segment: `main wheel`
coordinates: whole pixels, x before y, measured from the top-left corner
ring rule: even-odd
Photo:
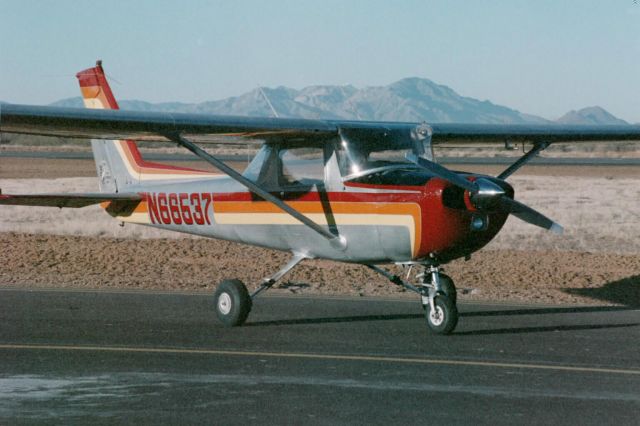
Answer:
[[[457,291],[452,278],[445,274],[439,274],[441,289],[447,297],[451,300],[455,306],[457,302]]]
[[[217,316],[224,325],[229,327],[241,325],[244,323],[252,307],[252,301],[245,285],[238,279],[223,280],[215,291],[214,295],[215,307]]]
[[[426,307],[425,313],[427,324],[430,330],[435,333],[444,335],[449,334],[453,331],[457,324],[458,320],[458,312],[456,306],[447,295],[439,294],[434,298],[434,305],[435,309],[432,311],[428,303]]]

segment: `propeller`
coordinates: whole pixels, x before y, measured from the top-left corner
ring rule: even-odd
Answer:
[[[535,210],[528,206],[506,196],[502,196],[499,200],[501,211],[508,212],[513,215],[526,222],[551,231],[557,234],[562,234],[564,230],[562,226]]]
[[[558,234],[562,234],[563,230],[562,226],[530,207],[513,199],[507,195],[502,187],[490,180],[485,178],[479,178],[474,181],[469,181],[462,176],[438,164],[412,154],[408,154],[406,158],[413,163],[429,171],[435,175],[469,192],[470,200],[477,209],[487,211],[497,211],[511,214],[524,221],[531,224],[551,231]]]

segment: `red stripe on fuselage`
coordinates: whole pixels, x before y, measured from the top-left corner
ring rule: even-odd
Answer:
[[[326,192],[326,199],[333,202],[370,202],[419,202],[423,196],[422,192],[406,193],[392,193],[370,192]],[[249,192],[236,192],[232,193],[214,193],[214,201],[222,202],[227,201],[264,201],[259,197]],[[280,192],[272,193],[285,201],[314,201],[321,202],[325,197],[317,192],[304,192],[296,193],[292,192],[284,193],[284,197],[280,197]]]

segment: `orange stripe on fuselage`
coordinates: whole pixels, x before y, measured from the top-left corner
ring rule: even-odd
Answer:
[[[414,203],[374,203],[352,202],[331,202],[330,209],[333,213],[346,214],[356,214],[411,215],[416,222],[419,234],[421,221],[419,220],[421,211],[419,205]],[[212,204],[215,213],[284,213],[279,207],[267,202],[226,202],[214,201]],[[302,213],[324,213],[325,211],[321,202],[288,202],[287,204]],[[148,203],[144,200],[140,200],[134,210],[135,213],[148,213]],[[102,202],[100,206],[107,209],[111,202]]]
[[[422,235],[421,207],[415,203],[378,203],[356,202],[331,202],[327,208],[320,202],[309,201],[311,202],[302,201],[304,202],[286,202],[289,206],[304,214],[325,214],[329,211],[334,214],[373,215],[383,215],[387,216],[400,215],[406,216],[409,215],[413,218],[415,229],[415,235],[413,251],[414,256],[418,253],[420,246]],[[243,201],[214,201],[213,205],[214,213],[228,214],[267,213],[278,213],[287,214],[278,207],[273,204],[267,202]]]
[[[379,202],[375,203],[365,202],[334,202],[329,203],[329,209],[333,212],[347,214],[413,214],[417,209],[418,215],[420,208],[416,203],[389,203]],[[277,213],[282,211],[279,207],[271,203],[262,201],[214,201],[214,211],[221,213],[245,213],[249,212],[262,213]],[[318,201],[295,201],[286,203],[286,204],[303,213],[321,213],[325,211],[323,204]]]
[[[395,215],[402,216],[409,216],[413,218],[415,236],[414,240],[413,255],[416,256],[419,251],[422,235],[421,207],[415,203],[377,203],[355,202],[330,202],[329,209],[333,214],[372,215],[391,216]],[[214,213],[227,214],[254,214],[266,213],[288,215],[278,207],[268,202],[260,201],[214,201],[212,204]],[[321,202],[310,201],[308,202],[287,202],[289,206],[304,214],[325,214],[325,208]],[[131,213],[148,214],[148,202],[142,199]],[[99,205],[104,209],[108,209],[112,202],[104,202]]]
[[[136,207],[134,210],[134,213],[147,213],[148,211],[148,206],[147,201],[141,201]]]

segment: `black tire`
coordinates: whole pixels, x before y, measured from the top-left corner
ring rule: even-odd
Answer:
[[[441,289],[444,293],[452,302],[455,306],[457,303],[457,291],[454,282],[451,277],[445,274],[439,274]]]
[[[215,308],[217,317],[225,326],[230,327],[242,325],[247,318],[252,306],[252,301],[245,285],[238,279],[223,280],[215,291],[214,296]]]
[[[455,304],[453,304],[449,297],[443,294],[440,294],[435,297],[434,303],[435,307],[435,314],[432,315],[430,306],[427,304],[425,311],[426,320],[429,328],[433,333],[444,335],[450,334],[456,327],[458,320],[458,312]]]

